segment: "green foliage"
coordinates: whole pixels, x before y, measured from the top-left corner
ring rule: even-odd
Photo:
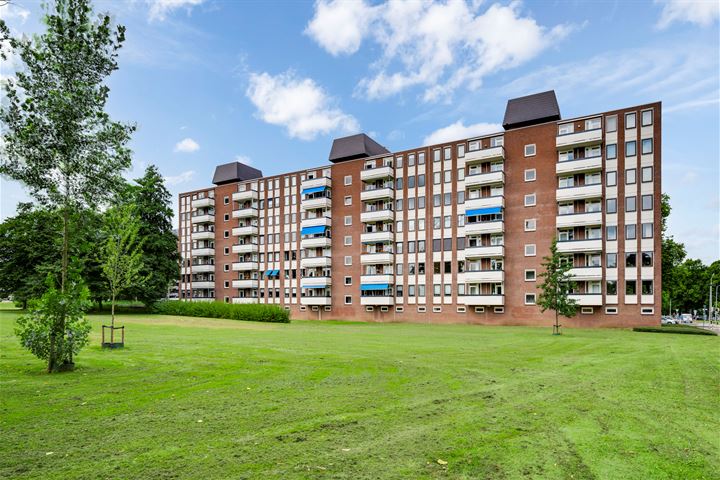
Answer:
[[[141,242],[138,236],[140,225],[139,219],[135,214],[135,208],[129,204],[109,208],[105,216],[105,242],[102,249],[102,270],[107,282],[111,297],[112,311],[112,326],[115,318],[114,310],[115,302],[119,294],[133,285],[142,283],[143,279],[140,273],[142,266],[142,259]]]
[[[139,236],[143,239],[142,252],[142,263],[141,274],[145,280],[141,285],[136,285],[128,290],[129,295],[140,300],[148,306],[161,299],[166,297],[169,287],[179,278],[180,258],[177,245],[177,236],[173,233],[172,218],[171,196],[164,184],[164,180],[156,166],[152,165],[147,168],[143,177],[136,180],[137,185],[128,186],[126,201],[132,202],[136,207],[135,211],[140,223]]]
[[[552,310],[556,312],[556,316],[559,315],[567,317],[571,317],[577,314],[578,307],[577,302],[569,297],[576,283],[572,281],[572,276],[568,273],[572,266],[570,263],[563,262],[563,256],[557,251],[557,238],[554,238],[550,248],[550,255],[543,258],[542,266],[545,270],[538,275],[545,280],[539,286],[541,292],[537,300],[537,304],[543,312],[547,310]]]
[[[11,297],[26,309],[29,299],[38,298],[45,292],[45,279],[48,273],[59,271],[59,259],[61,247],[61,218],[55,211],[44,208],[33,209],[31,204],[18,204],[17,216],[8,218],[0,225],[0,297]]]
[[[162,301],[156,303],[153,308],[156,313],[167,315],[173,315],[199,317],[220,318],[245,321],[290,323],[290,316],[288,311],[276,305],[254,304],[231,304],[219,302],[196,302],[174,301]]]
[[[48,362],[48,371],[52,372],[70,368],[73,363],[73,358],[89,341],[90,324],[85,318],[84,313],[89,306],[89,293],[86,287],[79,281],[70,281],[64,294],[55,287],[52,276],[48,276],[47,290],[40,299],[31,301],[29,313],[19,317],[16,324],[15,333],[19,339],[21,344],[37,357]]]
[[[632,330],[638,332],[662,333],[683,334],[698,335],[717,336],[718,334],[712,331],[700,328],[688,326],[664,326],[660,327],[636,327]]]

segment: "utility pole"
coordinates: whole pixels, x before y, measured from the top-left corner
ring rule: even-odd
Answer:
[[[710,319],[712,315],[712,306],[713,292],[712,287],[714,276],[714,272],[711,276],[711,278],[709,288],[709,294],[708,313],[707,318]]]

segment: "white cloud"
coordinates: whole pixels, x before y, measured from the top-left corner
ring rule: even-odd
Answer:
[[[357,51],[373,19],[376,9],[366,4],[364,0],[354,1],[330,0],[319,0],[315,6],[315,15],[306,28],[305,33],[310,36],[332,55],[352,54]]]
[[[324,90],[310,78],[299,78],[291,70],[275,76],[265,73],[251,73],[246,94],[257,109],[256,116],[268,123],[285,127],[290,136],[304,140],[312,140],[319,134],[325,134],[335,131],[346,133],[356,133],[359,129],[359,124],[353,116],[345,113],[335,106],[335,101]]]
[[[235,157],[235,161],[238,162],[242,163],[246,165],[251,166],[253,162],[251,158],[247,156],[243,155],[238,155]]]
[[[684,22],[693,23],[705,27],[709,26],[720,18],[720,3],[716,0],[656,0],[656,3],[662,3],[663,7],[660,18],[657,23],[657,28],[662,29],[666,28],[676,22]]]
[[[203,0],[146,0],[150,5],[148,16],[150,21],[162,21],[166,19],[167,15],[176,10],[183,8],[190,12],[193,7],[199,5],[205,1]]]
[[[352,54],[358,50],[365,39],[374,41],[383,53],[372,66],[374,73],[362,79],[356,90],[356,96],[365,96],[374,99],[388,97],[415,86],[424,88],[423,98],[427,101],[448,99],[457,88],[464,87],[475,90],[481,86],[484,77],[502,70],[515,67],[531,59],[569,34],[575,27],[564,24],[549,28],[540,25],[532,18],[521,13],[520,2],[512,2],[508,5],[495,4],[479,13],[480,2],[469,3],[464,0],[449,0],[443,3],[389,1],[372,7],[363,2],[318,0],[315,7],[315,15],[305,30],[320,46],[333,55]]]
[[[0,2],[0,18],[6,21],[19,19],[21,23],[25,23],[30,15],[30,11],[19,6],[8,2]]]
[[[196,172],[192,170],[188,170],[174,176],[164,176],[165,183],[169,186],[174,186],[185,183],[189,182],[194,176]]]
[[[439,129],[426,136],[422,145],[432,145],[460,139],[500,132],[503,131],[501,124],[485,123],[480,123],[464,125],[462,120],[447,126]]]
[[[200,145],[196,141],[191,138],[185,138],[176,144],[174,148],[175,152],[187,153],[191,153],[196,151],[200,149]]]

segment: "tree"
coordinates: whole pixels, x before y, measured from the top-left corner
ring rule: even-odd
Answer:
[[[140,228],[140,222],[135,213],[135,208],[131,205],[122,205],[110,208],[106,214],[106,240],[102,250],[102,270],[107,281],[111,302],[111,329],[115,324],[115,306],[118,295],[136,283],[140,283],[142,278],[140,272],[143,266],[141,244],[138,236]]]
[[[11,297],[25,309],[30,299],[41,297],[45,290],[45,280],[48,273],[57,271],[59,267],[60,241],[61,218],[55,211],[43,208],[35,209],[29,203],[20,203],[16,216],[6,219],[0,226],[0,297]]]
[[[667,234],[667,221],[671,212],[670,199],[669,194],[662,194],[661,201],[661,231],[662,239],[661,274],[663,309],[671,310],[671,306],[676,308],[680,308],[678,301],[683,299],[679,294],[680,287],[679,283],[678,268],[686,258],[686,250],[683,244],[675,241],[673,237]]]
[[[122,181],[121,173],[131,165],[131,152],[126,146],[135,127],[111,120],[104,108],[110,92],[104,81],[117,67],[117,56],[125,37],[125,28],[121,26],[112,27],[110,15],[101,15],[96,21],[88,0],[57,0],[44,17],[46,32],[32,38],[11,36],[6,23],[0,20],[0,33],[23,64],[16,76],[3,84],[7,100],[0,110],[0,121],[3,125],[3,151],[0,160],[0,173],[23,183],[40,203],[59,208],[62,215],[62,240],[59,296],[66,295],[70,266],[70,221],[72,214],[84,206],[94,206],[106,200]],[[65,320],[66,309],[45,310],[54,316],[49,331],[48,372],[56,371],[60,364],[71,361],[63,354],[70,350],[63,345],[68,342]],[[77,297],[69,296],[64,301],[75,301]]]
[[[130,187],[130,201],[136,205],[136,213],[140,221],[139,235],[143,239],[142,254],[143,265],[141,274],[145,280],[142,284],[130,289],[130,294],[149,306],[166,296],[169,288],[179,277],[179,271],[181,258],[177,246],[177,237],[173,232],[172,221],[173,211],[171,205],[171,196],[164,184],[164,180],[156,166],[152,165],[147,168],[143,177],[136,180],[137,185]]]
[[[544,262],[540,265],[544,266],[544,271],[538,275],[545,280],[539,287],[541,290],[537,303],[543,313],[549,309],[555,311],[555,323],[553,329],[553,334],[560,334],[559,315],[571,317],[577,314],[577,302],[569,297],[574,285],[572,278],[568,271],[573,267],[570,263],[563,261],[563,256],[557,251],[557,238],[554,238],[550,248],[550,255],[543,258]]]

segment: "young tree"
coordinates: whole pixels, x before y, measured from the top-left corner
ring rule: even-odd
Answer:
[[[138,235],[140,228],[140,223],[135,214],[135,208],[131,205],[122,205],[109,209],[106,214],[105,227],[106,240],[102,250],[102,269],[107,281],[111,302],[111,327],[114,328],[116,300],[119,294],[135,284],[143,280],[140,272],[143,266],[141,244]]]
[[[171,196],[164,184],[164,180],[156,166],[152,165],[147,168],[143,177],[136,180],[137,185],[130,187],[130,201],[136,205],[136,213],[140,221],[139,235],[143,239],[142,254],[143,267],[140,274],[146,279],[142,284],[130,289],[129,293],[142,301],[145,305],[149,306],[166,296],[169,288],[179,278],[180,258],[177,246],[177,236],[173,233],[172,222],[173,211],[171,205]]]
[[[557,238],[554,238],[550,248],[550,255],[543,258],[544,262],[541,264],[544,268],[543,272],[538,275],[545,280],[538,286],[541,290],[537,303],[543,313],[549,309],[555,311],[555,323],[553,327],[553,334],[560,334],[559,315],[570,317],[576,315],[578,306],[576,301],[569,296],[574,286],[572,276],[568,273],[572,265],[563,261],[563,256],[557,251]]]
[[[122,180],[121,173],[131,165],[131,151],[126,147],[135,126],[112,121],[104,109],[110,89],[104,84],[106,79],[117,67],[117,56],[125,37],[125,27],[112,27],[110,15],[102,15],[96,20],[88,0],[57,0],[44,17],[46,32],[32,38],[11,36],[7,25],[0,19],[0,33],[23,64],[16,77],[3,84],[7,100],[0,110],[0,121],[3,126],[3,151],[0,157],[0,173],[23,183],[39,202],[58,208],[62,215],[62,241],[59,295],[66,295],[70,262],[70,218],[82,206],[94,206],[108,198]],[[56,371],[61,363],[70,361],[64,344],[68,342],[64,309],[46,310],[49,333],[48,372]]]

